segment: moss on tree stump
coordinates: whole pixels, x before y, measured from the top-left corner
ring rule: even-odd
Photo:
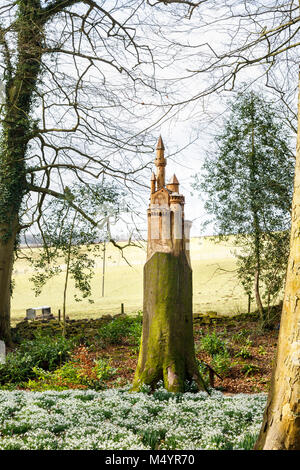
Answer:
[[[162,379],[167,390],[174,392],[183,392],[185,381],[196,381],[200,390],[205,389],[204,383],[199,373],[194,350],[192,305],[192,271],[187,261],[185,253],[175,256],[170,253],[156,252],[147,262],[144,267],[144,293],[143,330],[138,363],[134,379],[132,390],[139,390],[144,383],[154,388],[158,381]]]

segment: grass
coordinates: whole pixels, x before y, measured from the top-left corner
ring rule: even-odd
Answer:
[[[79,303],[74,300],[74,286],[70,283],[67,300],[67,314],[72,318],[82,318],[97,317],[102,315],[120,313],[120,304],[124,302],[126,314],[136,312],[142,308],[143,284],[143,267],[146,257],[145,244],[143,248],[134,247],[126,248],[125,255],[131,266],[126,263],[118,249],[109,244],[106,255],[105,294],[102,298],[102,260],[100,256],[96,261],[96,270],[92,285],[94,303],[92,305],[86,300]],[[236,277],[235,270],[235,260],[231,252],[233,248],[231,241],[216,244],[213,237],[204,237],[191,239],[191,257],[193,272],[193,289],[194,313],[215,311],[222,315],[236,314],[247,310],[247,298]],[[15,287],[12,299],[12,325],[23,319],[27,308],[45,305],[50,305],[55,316],[62,306],[64,279],[64,272],[48,283],[39,297],[35,297],[29,278],[32,274],[30,265],[23,259],[19,259],[15,262],[13,277],[15,281]]]
[[[266,398],[265,394],[226,396],[214,390],[209,397],[205,392],[194,393],[172,394],[161,388],[152,394],[146,393],[129,393],[128,388],[107,390],[98,392],[90,390],[85,391],[71,390],[59,392],[50,391],[44,392],[0,391],[0,449],[13,450],[39,450],[80,449],[103,450],[150,449],[174,450],[215,449],[219,450],[252,449],[260,429]]]

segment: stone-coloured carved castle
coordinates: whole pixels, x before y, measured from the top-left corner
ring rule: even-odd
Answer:
[[[182,252],[186,253],[187,259],[190,265],[189,245],[190,231],[192,222],[184,219],[184,196],[179,193],[179,183],[175,173],[167,185],[165,182],[165,174],[166,160],[164,156],[164,144],[160,135],[157,146],[155,163],[157,170],[156,175],[152,172],[151,185],[150,203],[148,211],[148,231],[147,260],[156,252],[160,252],[171,253],[177,256]]]

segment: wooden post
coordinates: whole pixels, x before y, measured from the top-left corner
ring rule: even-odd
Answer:
[[[125,304],[121,303],[121,314],[124,314],[124,305]]]
[[[103,253],[103,262],[102,279],[102,297],[104,297],[104,290],[105,274],[105,261],[106,247],[106,243],[104,240]]]
[[[61,311],[59,308],[58,313],[58,320],[60,323],[61,319]]]
[[[250,314],[251,308],[251,294],[248,294],[248,314]]]

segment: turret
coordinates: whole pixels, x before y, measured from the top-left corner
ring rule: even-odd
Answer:
[[[158,143],[156,149],[156,155],[155,164],[157,168],[157,174],[156,178],[157,182],[157,190],[164,187],[165,185],[165,172],[166,160],[164,157],[164,145],[161,136],[160,136],[158,140]]]
[[[151,180],[150,185],[151,183],[151,194],[153,194],[156,190],[156,177],[153,171],[152,173]]]
[[[174,174],[172,178],[170,180],[166,187],[168,187],[166,188],[172,192],[179,193],[179,183],[175,174]]]

